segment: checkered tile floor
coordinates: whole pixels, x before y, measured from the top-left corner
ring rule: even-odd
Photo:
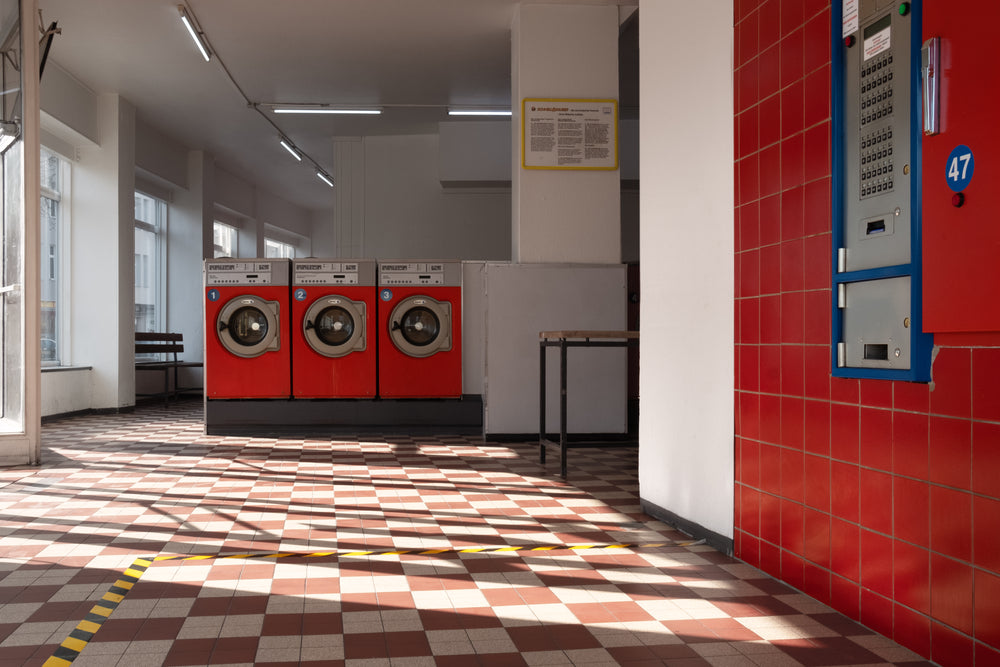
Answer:
[[[558,461],[537,465],[537,448],[530,443],[486,446],[469,437],[365,437],[353,440],[223,437],[203,435],[200,402],[140,409],[133,414],[64,419],[44,426],[42,467],[0,470],[0,667],[44,664],[138,557],[150,557],[151,564],[87,642],[79,642],[73,666],[216,665],[795,665],[922,664],[917,656],[754,569],[704,546],[675,546],[688,538],[640,512],[634,449],[579,449],[571,454],[568,482],[558,477]],[[666,543],[658,548],[568,550],[563,545]],[[348,555],[346,551],[440,551],[440,553]],[[242,558],[214,558],[218,554],[244,554]]]

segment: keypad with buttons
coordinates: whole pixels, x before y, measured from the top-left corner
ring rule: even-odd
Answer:
[[[894,108],[894,86],[893,57],[891,51],[885,51],[862,62],[860,93],[860,125],[861,129],[860,150],[860,197],[866,198],[893,191],[894,178],[893,135],[892,127],[881,121],[892,117]]]

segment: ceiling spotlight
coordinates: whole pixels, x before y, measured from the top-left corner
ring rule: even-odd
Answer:
[[[476,108],[471,108],[449,107],[448,114],[455,116],[512,116],[511,110],[498,109]]]
[[[334,183],[332,179],[328,175],[321,171],[317,171],[316,176],[330,187],[334,187]]]
[[[272,109],[274,113],[293,114],[330,114],[353,115],[378,115],[382,113],[382,107],[368,107],[334,106],[323,104],[290,104],[288,105],[277,105]]]
[[[191,36],[205,60],[209,61],[211,56],[211,52],[208,46],[204,33],[198,29],[192,15],[184,5],[178,5],[181,20]]]
[[[298,151],[294,145],[288,140],[283,137],[279,140],[282,147],[286,149],[297,161],[302,161],[302,155]]]

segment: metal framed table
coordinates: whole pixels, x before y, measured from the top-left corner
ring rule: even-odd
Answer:
[[[567,351],[569,347],[620,348],[639,345],[639,332],[620,330],[568,330],[566,331],[543,331],[539,333],[540,343],[539,445],[539,462],[545,464],[547,444],[558,444],[560,449],[562,478],[567,476],[567,451],[570,446],[567,431]],[[547,385],[546,368],[547,348],[559,347],[560,396],[559,441],[555,443],[547,438],[546,423],[546,389]],[[590,445],[597,444],[589,441]]]

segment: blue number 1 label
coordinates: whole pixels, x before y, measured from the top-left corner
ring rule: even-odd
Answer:
[[[961,192],[968,186],[972,178],[974,171],[974,157],[970,148],[965,145],[959,145],[952,150],[947,160],[946,170],[946,178],[949,188],[955,192]]]

